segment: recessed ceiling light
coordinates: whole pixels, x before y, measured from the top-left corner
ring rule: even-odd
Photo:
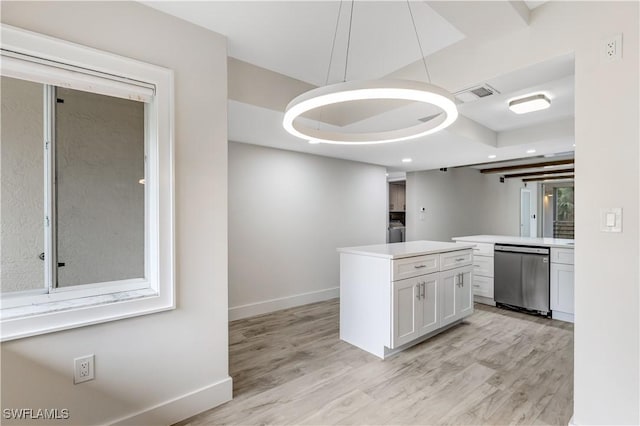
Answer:
[[[536,152],[536,150],[534,149],[529,149],[525,152],[528,154],[532,154]]]
[[[404,163],[408,163],[412,162],[412,159],[410,158],[403,158],[401,161]]]
[[[318,140],[309,140],[309,142],[308,140],[309,144],[320,144],[320,141]]]
[[[494,154],[488,156],[489,159],[493,159],[496,158],[496,155]]]
[[[523,98],[511,100],[509,103],[509,107],[514,113],[519,114],[523,114],[536,111],[545,109],[550,107],[551,102],[552,101],[543,94],[537,94],[529,96]]]
[[[575,147],[577,145],[575,143],[571,146]]]

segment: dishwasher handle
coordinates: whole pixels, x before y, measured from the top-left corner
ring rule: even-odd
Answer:
[[[504,252],[523,253],[530,254],[549,255],[550,251],[549,247],[536,247],[526,246],[504,245],[496,244],[494,250],[498,252]]]

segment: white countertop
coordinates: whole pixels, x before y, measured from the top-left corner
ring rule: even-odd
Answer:
[[[527,245],[532,246],[551,247],[574,248],[574,239],[540,238],[511,236],[489,235],[474,235],[470,236],[455,237],[451,240],[466,242],[489,243]]]
[[[456,251],[473,247],[473,244],[464,244],[447,242],[431,241],[421,241],[416,241],[395,243],[374,245],[354,247],[337,248],[337,252],[346,253],[394,259],[444,252]]]

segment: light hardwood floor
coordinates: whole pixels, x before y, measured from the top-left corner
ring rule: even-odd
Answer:
[[[339,301],[335,299],[230,323],[230,372],[234,382],[234,400],[184,421],[179,425],[242,424],[302,424],[311,425],[340,424],[379,425],[386,424],[455,425],[540,424],[567,425],[572,413],[573,389],[573,325],[477,304],[474,314],[456,327],[383,361],[359,349],[339,340]]]

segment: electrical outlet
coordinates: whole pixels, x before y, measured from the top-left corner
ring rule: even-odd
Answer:
[[[611,62],[619,60],[622,58],[622,34],[618,34],[602,41],[602,57],[605,62]]]
[[[74,359],[74,384],[76,384],[92,380],[94,379],[94,361],[95,359],[93,354],[77,358]]]

